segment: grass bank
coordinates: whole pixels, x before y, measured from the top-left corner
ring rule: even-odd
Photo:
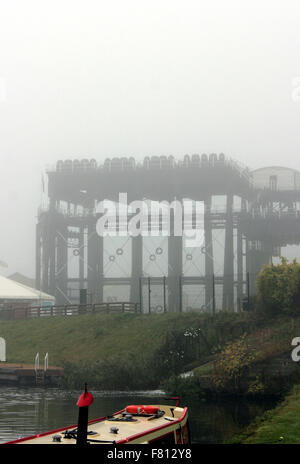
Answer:
[[[277,407],[272,410],[268,411],[258,418],[246,429],[244,433],[234,438],[230,443],[245,444],[300,444],[300,385],[296,385],[286,397]]]
[[[300,374],[298,363],[292,361],[291,356],[292,348],[291,343],[292,339],[300,334],[300,317],[278,316],[270,321],[265,318],[256,320],[254,329],[246,331],[242,336],[226,342],[223,348],[217,351],[212,359],[194,369],[193,376],[186,379],[174,376],[166,382],[167,389],[171,392],[183,395],[185,391],[198,392],[204,396],[242,396],[255,397],[276,396],[283,397],[295,383],[300,382]]]
[[[72,387],[82,387],[82,383],[87,381],[91,387],[112,389],[155,388],[173,374],[177,375],[192,366],[197,365],[214,351],[219,351],[228,340],[233,340],[256,326],[252,314],[220,313],[213,318],[211,315],[194,313],[168,313],[160,315],[115,314],[107,315],[101,314],[51,318],[45,317],[22,321],[0,321],[0,335],[6,339],[7,347],[7,362],[16,363],[33,363],[36,353],[40,352],[40,360],[48,351],[49,355],[49,364],[64,367],[66,385]]]

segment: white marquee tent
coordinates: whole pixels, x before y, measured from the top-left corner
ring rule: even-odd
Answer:
[[[34,305],[55,304],[55,298],[52,296],[38,290],[29,287],[14,281],[3,276],[0,276],[0,301],[5,302],[13,301],[33,303]]]

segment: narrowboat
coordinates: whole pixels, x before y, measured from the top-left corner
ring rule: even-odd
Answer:
[[[74,425],[7,442],[6,444],[36,444],[40,445],[45,444],[50,445],[75,444],[79,445],[96,444],[116,445],[129,444],[143,444],[169,446],[179,444],[187,445],[190,444],[190,436],[188,418],[188,408],[179,406],[180,400],[176,397],[168,398],[168,400],[176,400],[176,405],[170,405],[161,404],[153,405],[129,405],[111,415],[91,420],[88,420],[88,409],[93,400],[92,394],[88,392],[85,385],[85,390],[76,403],[79,408],[78,423]]]

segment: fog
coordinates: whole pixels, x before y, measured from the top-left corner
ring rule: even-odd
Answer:
[[[57,159],[76,158],[95,158],[98,163],[111,156],[133,156],[140,160],[147,155],[173,155],[179,159],[187,153],[224,153],[253,168],[271,165],[283,165],[300,170],[299,144],[300,104],[300,1],[252,0],[189,1],[168,0],[147,2],[139,0],[85,1],[11,0],[0,2],[0,117],[1,197],[0,260],[8,263],[8,268],[0,268],[0,273],[7,275],[17,271],[33,277],[35,273],[35,227],[38,207],[42,200],[42,176],[48,166],[54,165]]]

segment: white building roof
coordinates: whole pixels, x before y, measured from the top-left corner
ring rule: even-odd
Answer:
[[[34,300],[49,299],[54,300],[54,297],[47,294],[36,289],[31,288],[19,283],[7,278],[3,276],[0,276],[0,300],[4,299],[5,300],[11,299],[12,300]]]

